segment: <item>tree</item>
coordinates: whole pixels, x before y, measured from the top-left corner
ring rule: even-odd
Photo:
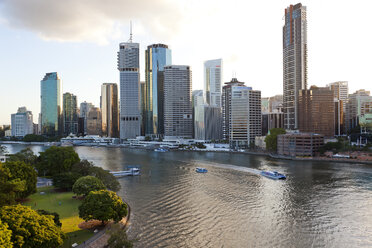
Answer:
[[[56,226],[61,227],[62,225],[62,223],[60,221],[60,217],[58,213],[54,212],[50,212],[46,210],[41,209],[37,209],[39,210],[36,210],[38,214],[43,215],[49,215],[53,217],[53,220],[56,225]]]
[[[4,146],[0,145],[0,155],[2,155],[6,153],[7,152],[7,148]]]
[[[74,184],[72,188],[72,190],[75,194],[80,195],[86,196],[87,195],[92,191],[96,191],[100,190],[105,189],[105,187],[101,180],[95,177],[91,176],[86,176],[84,177],[80,177]]]
[[[285,134],[286,133],[285,129],[281,128],[272,128],[274,129],[270,129],[270,134],[266,136],[265,141],[266,145],[266,149],[273,152],[277,152],[277,136],[281,134]]]
[[[79,207],[79,217],[86,221],[94,219],[102,221],[103,225],[104,221],[113,220],[117,222],[127,215],[127,206],[116,193],[111,191],[105,190],[101,190],[99,191],[91,191],[84,199],[82,203]]]
[[[11,176],[10,174],[9,180],[17,179],[17,178],[21,180],[21,181],[25,181],[26,186],[25,190],[17,193],[16,196],[18,198],[25,198],[34,193],[36,193],[37,174],[34,168],[30,165],[22,161],[7,161],[4,165],[5,167],[9,169]]]
[[[22,180],[18,178],[13,179],[9,179],[11,178],[11,173],[9,169],[10,168],[5,167],[4,164],[0,163],[0,206],[15,204],[15,200],[16,200],[18,194],[26,190],[26,184],[25,180]]]
[[[8,227],[12,232],[11,240],[14,244],[15,247],[42,247],[51,248],[58,247],[62,245],[64,236],[60,228],[56,226],[53,220],[52,216],[46,215],[40,215],[35,211],[28,207],[20,205],[14,205],[12,206],[5,206],[0,209],[0,218],[3,222],[7,223]]]
[[[8,161],[22,161],[31,165],[35,165],[36,162],[38,158],[30,148],[26,148],[15,154],[11,154],[7,160]]]
[[[128,239],[127,234],[125,229],[121,228],[120,224],[115,224],[111,226],[111,230],[109,231],[110,237],[107,242],[109,248],[132,248],[133,246],[133,241]]]
[[[101,180],[107,189],[108,189],[115,192],[119,191],[121,186],[116,177],[112,175],[109,171],[107,171],[100,167],[93,166],[90,171],[89,175],[94,176]]]
[[[52,176],[53,184],[55,187],[60,189],[67,190],[72,190],[72,188],[74,184],[81,176],[80,174],[73,172],[65,172],[63,173],[57,174]]]
[[[28,142],[44,142],[46,140],[44,136],[40,135],[32,134],[28,134],[23,137],[23,141]]]
[[[40,152],[39,162],[36,166],[40,175],[46,175],[51,176],[63,173],[71,170],[72,166],[76,163],[80,162],[80,159],[77,153],[73,149],[72,147],[58,147],[52,146],[44,152]]]
[[[8,229],[8,225],[6,223],[2,223],[1,218],[0,220],[0,247],[7,247],[11,248],[13,247],[13,243],[11,241],[11,237],[12,231]]]

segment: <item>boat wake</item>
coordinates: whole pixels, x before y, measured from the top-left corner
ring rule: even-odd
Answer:
[[[261,175],[261,170],[250,168],[239,166],[228,164],[224,164],[209,162],[203,161],[203,164],[214,167],[226,169],[229,169],[237,171],[245,172],[258,175]],[[198,164],[201,161],[193,161],[193,162]]]

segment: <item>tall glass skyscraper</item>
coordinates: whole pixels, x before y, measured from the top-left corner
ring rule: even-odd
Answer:
[[[133,43],[131,38],[127,43],[120,43],[118,55],[118,69],[120,72],[120,139],[135,138],[140,135],[141,121],[140,96],[140,89],[139,58],[139,43]]]
[[[204,66],[204,102],[210,106],[221,107],[221,92],[222,88],[221,84],[222,80],[222,59],[218,59],[214,60],[211,60],[205,61]]]
[[[298,129],[299,111],[298,112],[299,90],[307,89],[307,26],[306,7],[299,3],[298,4],[289,6],[285,11],[285,23],[283,27],[283,101],[284,123],[284,129]]]
[[[62,119],[62,83],[56,71],[51,73],[47,73],[41,81],[41,133],[45,135],[53,136],[57,135],[62,134],[63,130]]]
[[[148,46],[146,52],[146,66],[145,71],[146,75],[145,96],[145,119],[143,124],[145,127],[145,135],[154,135],[158,136],[164,134],[164,115],[163,111],[164,107],[164,66],[172,64],[172,60],[171,51],[167,45],[161,44],[155,44]]]
[[[101,105],[102,123],[102,135],[110,137],[119,137],[119,115],[118,110],[119,112],[118,105],[118,89],[117,84],[113,83],[104,83],[101,87],[101,100],[100,107]]]
[[[76,96],[68,92],[63,94],[63,110],[64,130],[64,134],[66,135],[73,134],[77,134],[78,130],[78,119],[77,98]]]

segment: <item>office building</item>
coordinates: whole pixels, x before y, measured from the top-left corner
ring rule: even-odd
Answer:
[[[285,11],[285,23],[283,27],[283,101],[284,123],[284,127],[291,130],[298,129],[299,124],[298,121],[299,117],[298,102],[298,92],[307,88],[307,28],[306,7],[299,3],[298,4],[289,6]]]
[[[117,84],[113,83],[104,83],[101,87],[101,103],[100,103],[102,119],[102,135],[105,136],[115,138],[119,137],[119,124],[118,93],[118,89]]]
[[[273,112],[269,113],[262,113],[262,135],[264,135],[268,134],[269,131],[274,128],[284,128],[284,116],[282,112]]]
[[[192,106],[191,96],[192,80],[192,74],[190,66],[176,65],[164,66],[164,135],[178,138],[193,138],[193,129]]]
[[[277,151],[279,155],[286,156],[294,157],[299,156],[301,157],[306,156],[314,156],[316,152],[318,152],[319,148],[324,145],[324,135],[320,134],[308,133],[286,133],[288,134],[277,135]]]
[[[164,66],[172,64],[172,60],[171,51],[167,45],[161,44],[153,44],[148,47],[145,53],[146,57],[145,62],[145,75],[146,79],[145,92],[145,118],[143,122],[145,129],[145,135],[156,136],[162,136],[164,132]]]
[[[83,135],[86,135],[87,133],[87,120],[88,114],[90,110],[93,106],[93,104],[85,101],[81,103],[80,104],[79,123],[79,133]],[[82,119],[81,121],[80,119],[81,117]]]
[[[19,107],[17,113],[13,114],[11,114],[11,136],[16,137],[23,137],[28,134],[33,134],[34,132],[33,117],[32,112],[27,110],[26,107]]]
[[[87,118],[87,134],[90,135],[97,135],[101,136],[102,134],[102,117],[101,112],[99,108],[93,106],[93,107],[90,108]]]
[[[250,87],[245,86],[243,82],[239,82],[235,77],[229,82],[225,83],[222,92],[222,105],[223,127],[223,135],[224,139],[228,140],[231,148],[237,149],[238,148],[245,148],[250,147],[252,143],[254,144],[256,136],[261,136],[261,92],[254,90]]]
[[[282,113],[283,107],[283,95],[276,95],[272,97],[269,97],[269,113]]]
[[[204,62],[204,102],[209,105],[212,106],[221,107],[221,100],[222,78],[222,59],[218,59],[214,60],[209,60]]]
[[[197,140],[213,140],[217,141],[222,139],[222,115],[221,108],[216,106],[210,106],[207,104],[201,104],[194,107],[194,138]]]
[[[146,85],[145,81],[140,81],[140,101],[141,119],[140,129],[141,128],[140,134],[141,136],[145,136],[145,127],[144,123],[145,117],[145,96],[146,98],[145,91],[146,93],[145,89]]]
[[[326,87],[321,87],[311,86],[311,88],[306,90],[300,90],[299,93],[299,130],[302,132],[309,132],[321,134],[327,137],[333,137],[335,133],[335,108],[333,96],[333,91]]]
[[[370,92],[363,89],[361,89],[352,94],[349,94],[348,99],[346,106],[346,119],[345,123],[348,132],[357,131],[352,129],[354,129],[364,125],[372,122],[371,116],[372,112],[371,113],[372,100],[372,96],[370,96]]]
[[[120,49],[118,53],[118,69],[120,72],[120,139],[122,140],[130,138],[135,138],[141,135],[141,106],[140,91],[139,52],[139,43],[132,43],[132,36],[129,41],[124,43],[120,43],[119,47]]]
[[[335,135],[341,135],[345,134],[346,129],[345,126],[345,117],[346,105],[348,98],[348,82],[346,81],[340,81],[332,83],[331,83],[327,85],[333,92],[334,93],[335,113],[336,111],[335,120],[336,123],[335,128]]]
[[[64,135],[75,134],[75,136],[78,132],[78,113],[77,102],[77,98],[76,96],[68,92],[63,94],[63,110],[64,130]]]
[[[56,71],[51,73],[47,73],[41,81],[41,133],[49,136],[62,135],[63,131],[62,107],[62,83]]]

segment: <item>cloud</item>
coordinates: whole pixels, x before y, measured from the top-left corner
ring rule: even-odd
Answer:
[[[2,0],[0,3],[0,12],[2,17],[7,25],[13,28],[29,30],[36,33],[42,38],[46,40],[69,41],[89,41],[99,43],[105,43],[109,40],[111,36],[117,36],[120,27],[129,25],[129,20],[133,20],[143,26],[142,29],[158,38],[166,39],[177,31],[182,19],[182,11],[174,1],[168,0],[58,0]]]

